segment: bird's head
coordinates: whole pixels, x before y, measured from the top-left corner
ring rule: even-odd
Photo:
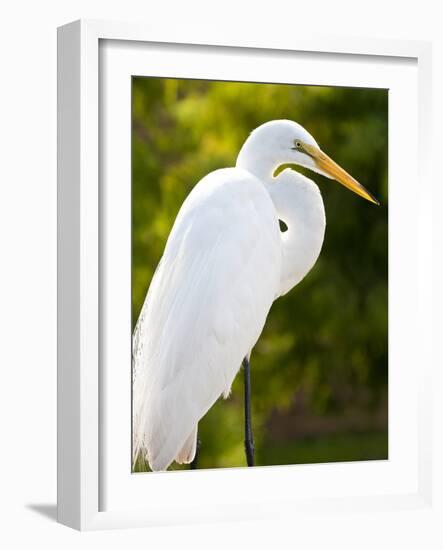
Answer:
[[[293,121],[285,120],[275,120],[263,124],[254,130],[243,145],[238,157],[237,166],[244,167],[259,176],[264,176],[263,171],[267,171],[272,174],[283,164],[295,164],[309,169],[331,179],[335,180],[367,200],[378,205],[380,204],[376,198],[348,173],[323,152],[311,134],[299,124]]]

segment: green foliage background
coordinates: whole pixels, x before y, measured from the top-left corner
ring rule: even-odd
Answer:
[[[273,305],[264,331],[252,355],[253,422],[257,465],[381,459],[388,457],[387,420],[388,347],[388,185],[387,180],[388,90],[264,84],[136,77],[133,81],[132,180],[133,226],[133,325],[137,319],[153,274],[162,254],[167,237],[182,202],[199,179],[212,170],[235,165],[237,153],[252,129],[269,120],[284,118],[298,121],[313,135],[327,153],[373,193],[383,204],[378,208],[334,182],[316,174],[308,174],[320,187],[325,203],[327,222],[326,236],[321,256],[310,274],[292,291]],[[243,383],[239,372],[229,400],[219,400],[199,424],[201,447],[199,467],[228,467],[245,465],[243,445]],[[144,470],[148,467],[139,461],[135,470]]]

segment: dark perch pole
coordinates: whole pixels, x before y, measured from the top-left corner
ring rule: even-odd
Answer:
[[[254,466],[254,444],[251,417],[251,394],[250,371],[250,364],[249,360],[246,356],[243,361],[244,373],[244,389],[245,411],[245,449],[247,462],[248,466]]]
[[[193,460],[190,465],[190,469],[197,469],[198,467],[198,461],[201,444],[200,440],[197,434],[196,451],[195,456]]]

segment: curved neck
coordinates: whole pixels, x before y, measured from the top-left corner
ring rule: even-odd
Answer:
[[[281,234],[282,242],[282,268],[280,282],[279,296],[284,295],[304,278],[314,265],[320,253],[324,238],[326,221],[323,201],[317,185],[307,178],[297,172],[287,169],[274,179],[273,183],[266,186],[274,203],[278,216],[289,228]]]
[[[273,147],[264,147],[253,133],[244,144],[237,158],[237,167],[247,170],[254,175],[263,183],[270,195],[275,207],[278,219],[283,220],[289,229],[281,234],[282,244],[282,266],[279,290],[276,297],[283,295],[301,281],[314,265],[320,253],[323,242],[326,222],[323,201],[319,190],[316,184],[301,174],[290,169],[283,170],[277,177],[273,177],[275,170],[287,161],[283,159],[279,162],[275,155],[269,153]]]

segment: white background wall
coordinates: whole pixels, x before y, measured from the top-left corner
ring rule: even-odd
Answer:
[[[435,40],[434,81],[435,98],[442,97],[443,69],[443,43],[442,18],[438,11],[438,1],[402,2],[383,0],[289,0],[255,1],[225,0],[218,2],[192,0],[161,2],[142,0],[61,0],[57,2],[16,0],[1,9],[0,160],[0,259],[0,317],[1,321],[0,406],[1,420],[0,443],[0,544],[5,548],[45,547],[50,548],[96,548],[99,544],[106,548],[222,548],[325,548],[387,548],[396,546],[396,535],[387,535],[380,529],[359,531],[360,517],[313,518],[308,521],[295,518],[291,525],[275,523],[220,525],[80,534],[54,523],[56,488],[56,111],[56,27],[79,17],[144,21],[148,23],[175,26],[225,28],[227,36],[242,31],[246,34],[251,26],[261,29],[264,35],[282,33],[296,36],[298,24],[329,34]],[[408,514],[391,517],[392,523],[407,536],[411,548],[442,548],[426,525],[408,521]],[[435,157],[441,159],[441,100],[435,104]],[[301,544],[299,533],[308,533]]]

